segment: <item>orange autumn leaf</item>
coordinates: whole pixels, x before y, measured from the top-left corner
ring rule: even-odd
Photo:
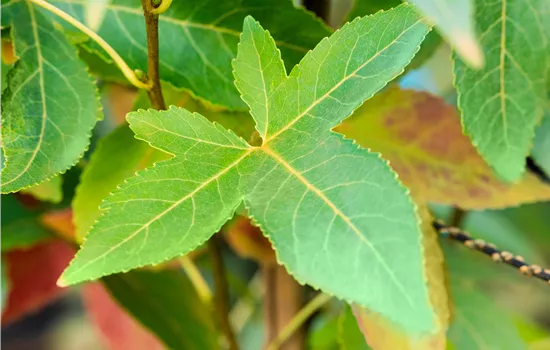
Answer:
[[[508,184],[499,180],[490,168],[478,154],[468,137],[463,134],[456,108],[448,104],[440,98],[424,92],[391,88],[369,100],[350,117],[334,130],[356,141],[359,145],[380,153],[386,159],[415,197],[431,202],[451,205],[467,209],[501,208],[550,199],[550,187],[538,179],[535,175],[528,173],[517,184]]]
[[[61,210],[51,211],[46,213],[40,216],[40,223],[49,229],[53,231],[57,235],[69,241],[75,241],[75,228],[72,219],[72,210],[69,208]]]
[[[269,241],[258,227],[254,226],[248,218],[239,216],[231,224],[226,231],[226,239],[234,251],[242,257],[252,259],[260,263],[267,264],[273,264],[276,262],[275,253]]]

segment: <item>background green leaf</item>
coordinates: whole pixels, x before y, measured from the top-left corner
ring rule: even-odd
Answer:
[[[42,201],[46,201],[54,203],[60,203],[63,198],[63,191],[62,187],[63,183],[63,178],[60,174],[52,178],[41,183],[28,188],[22,190],[21,192],[27,194],[31,195],[37,199]]]
[[[495,170],[499,176],[508,181],[516,181],[524,171],[525,160],[533,140],[535,127],[542,115],[545,95],[545,82],[550,64],[550,57],[547,50],[550,37],[550,2],[544,0],[520,1],[498,0],[477,0],[475,18],[480,41],[486,58],[486,63],[483,69],[477,70],[470,68],[461,60],[455,57],[456,86],[458,91],[458,104],[462,112],[462,121],[466,133],[470,137],[482,156]]]
[[[2,94],[2,145],[6,159],[2,173],[2,192],[13,192],[39,183],[73,166],[88,146],[90,133],[98,118],[99,106],[95,84],[90,78],[83,63],[78,60],[75,49],[71,46],[62,33],[56,30],[48,17],[30,1],[18,1],[2,5],[2,24],[11,24],[16,56],[20,57],[8,77],[8,86]]]
[[[312,15],[301,9],[295,8],[290,0],[233,0],[220,2],[216,0],[198,1],[174,1],[166,12],[160,18],[159,30],[160,34],[160,67],[161,79],[179,88],[183,88],[197,97],[222,106],[241,109],[245,107],[233,83],[231,60],[236,56],[238,39],[242,28],[242,21],[247,14],[255,17],[267,27],[276,39],[288,67],[293,67],[307,51],[311,49],[324,37],[330,34],[330,30]],[[106,6],[105,15],[97,31],[129,64],[132,68],[146,71],[147,65],[145,27],[141,3],[131,0],[112,0]],[[52,3],[66,10],[77,14],[82,12],[83,3],[77,0],[57,0]],[[97,44],[89,46],[98,50]]]

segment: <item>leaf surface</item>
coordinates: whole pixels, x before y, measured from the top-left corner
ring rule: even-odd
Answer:
[[[44,15],[40,9],[30,1],[13,1],[2,6],[2,24],[11,23],[16,55],[20,58],[8,76],[8,86],[2,94],[2,146],[6,159],[1,175],[3,193],[17,191],[23,188],[38,184],[69,168],[76,163],[88,146],[90,133],[98,118],[99,104],[96,88],[83,63],[79,61],[75,50],[60,31],[56,29],[50,19]]]
[[[233,0],[227,1],[208,0],[199,2],[181,1],[173,2],[168,10],[159,18],[160,68],[161,78],[177,87],[186,89],[195,96],[215,104],[232,108],[245,108],[234,85],[231,70],[231,61],[236,55],[238,42],[243,20],[246,15],[251,15],[258,19],[271,31],[277,42],[289,67],[293,66],[325,36],[330,34],[330,30],[306,11],[294,7],[290,0]],[[141,4],[133,0],[114,0],[106,5],[105,15],[97,31],[132,67],[146,71],[147,65],[145,26]],[[55,0],[55,5],[77,13],[84,3],[79,0]],[[95,45],[90,46],[97,49]]]
[[[268,97],[261,114],[253,104],[252,113],[264,135],[262,147],[252,147],[229,131],[199,115],[173,107],[168,112],[140,111],[130,114],[129,121],[137,136],[175,157],[138,173],[110,196],[101,207],[107,211],[94,226],[77,257],[61,278],[61,283],[70,284],[147,264],[155,263],[189,252],[207,239],[226,222],[243,199],[250,213],[276,248],[279,260],[297,280],[380,312],[410,332],[425,332],[435,326],[422,271],[421,234],[412,201],[389,167],[378,155],[363,149],[329,131],[363,102],[401,72],[414,55],[428,30],[411,7],[403,5],[398,8],[354,21],[323,41],[301,61],[275,91],[268,90],[273,79],[280,79],[280,69],[265,69],[263,58],[274,57],[272,64],[283,65],[261,26],[249,16],[245,21],[241,47],[251,50],[253,38],[266,38],[262,51],[239,57],[235,65],[236,75],[243,99],[250,104],[257,95],[252,86],[263,88]],[[239,71],[255,65],[263,70],[263,74],[249,74]]]
[[[134,138],[134,134],[127,125],[122,125],[99,142],[97,147],[82,175],[73,202],[74,218],[77,238],[80,242],[100,215],[99,204],[127,178],[133,175],[137,171],[147,167],[158,161],[169,158],[169,155],[149,145]],[[246,113],[238,112],[216,111],[208,109],[199,102],[193,99],[186,93],[165,84],[163,90],[166,104],[184,107],[188,110],[202,114],[211,121],[217,122],[234,131],[240,136],[249,138],[253,130],[251,118]],[[151,107],[147,95],[144,91],[136,99],[134,109]]]
[[[421,203],[418,208],[422,222],[424,257],[423,265],[430,297],[430,302],[436,314],[436,327],[434,331],[419,336],[407,334],[403,329],[380,314],[355,306],[353,308],[353,312],[368,344],[375,350],[393,349],[412,350],[444,350],[446,346],[446,334],[450,320],[450,304],[446,282],[446,274],[443,253],[439,244],[438,234],[431,225],[433,220],[426,206]]]
[[[461,126],[455,108],[445,103],[442,99],[423,92],[393,88],[382,93],[367,102],[348,119],[338,126],[335,130],[355,140],[362,146],[381,153],[386,158],[408,188],[418,197],[426,201],[453,205],[468,209],[502,208],[525,203],[550,199],[550,187],[532,174],[525,174],[517,184],[508,184],[497,178],[478,154],[468,138],[462,134]]]
[[[550,2],[543,0],[518,1],[510,0],[478,0],[476,8],[475,18],[480,41],[486,58],[486,63],[483,69],[477,70],[470,68],[461,60],[455,57],[455,82],[458,92],[458,104],[462,112],[462,121],[465,131],[482,156],[495,170],[500,177],[508,181],[517,181],[524,171],[526,158],[533,140],[535,127],[542,115],[545,95],[545,81],[550,70],[550,57],[548,53],[550,34]]]

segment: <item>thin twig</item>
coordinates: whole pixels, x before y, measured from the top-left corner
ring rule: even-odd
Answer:
[[[494,245],[479,239],[474,239],[466,232],[456,227],[444,224],[442,221],[437,220],[433,222],[434,228],[444,237],[460,242],[470,249],[478,251],[491,257],[496,262],[502,262],[517,269],[524,275],[533,276],[547,282],[550,286],[550,269],[544,269],[537,265],[531,265],[525,262],[523,257],[511,253],[507,251],[501,251]]]
[[[229,319],[229,314],[230,310],[229,305],[229,295],[224,264],[222,258],[221,250],[219,244],[217,235],[214,235],[208,242],[208,249],[213,263],[214,283],[214,296],[216,304],[216,308],[220,317],[221,328],[229,344],[229,350],[235,350],[239,349],[238,344]]]
[[[178,259],[182,268],[185,272],[193,284],[200,298],[206,303],[210,303],[212,299],[212,293],[207,283],[194,263],[188,254]]]
[[[298,329],[308,320],[310,316],[329,301],[332,297],[326,294],[319,294],[302,308],[294,317],[281,331],[275,339],[271,342],[267,348],[267,350],[276,350]]]
[[[102,38],[96,33],[85,25],[62,10],[43,0],[30,0],[35,4],[45,9],[63,19],[81,31],[97,43],[112,59],[119,68],[130,83],[138,88],[144,89],[148,89],[151,87],[139,79],[134,72],[114,49]]]
[[[148,95],[154,109],[165,110],[166,106],[164,100],[160,83],[159,66],[159,47],[158,14],[154,12],[156,8],[155,7],[152,0],[142,0],[142,5],[144,12],[147,36],[148,66],[148,70],[147,74],[148,78],[148,82],[151,88],[148,91]]]

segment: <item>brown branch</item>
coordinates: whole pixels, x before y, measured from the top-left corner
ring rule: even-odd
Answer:
[[[155,7],[153,0],[142,0],[142,8],[143,6],[145,20],[147,37],[148,65],[148,70],[147,75],[149,88],[148,91],[148,96],[154,109],[163,110],[167,109],[164,100],[160,83],[159,66],[159,42],[158,38],[159,34],[158,27],[158,14],[154,13]]]
[[[537,265],[531,265],[525,262],[523,257],[504,251],[499,250],[496,246],[479,239],[474,239],[466,232],[456,227],[444,224],[442,221],[437,220],[433,222],[433,226],[442,236],[461,243],[471,249],[482,253],[491,257],[496,262],[502,262],[517,269],[524,275],[533,276],[547,282],[550,286],[550,269],[544,269]]]
[[[229,305],[229,293],[227,284],[225,268],[222,257],[221,249],[219,245],[218,236],[214,235],[208,242],[208,249],[213,263],[214,283],[214,297],[216,308],[220,317],[220,325],[225,336],[229,344],[229,350],[237,350],[239,347],[229,319],[229,314],[230,310]]]
[[[284,267],[276,264],[269,265],[265,264],[262,269],[265,290],[264,297],[264,321],[266,332],[266,345],[270,349],[274,348],[273,344],[276,344],[276,349],[283,350],[299,350],[304,348],[305,335],[302,322],[298,324],[292,330],[291,334],[286,334],[281,338],[281,334],[285,329],[295,318],[302,308],[303,300],[302,288],[286,271]]]

